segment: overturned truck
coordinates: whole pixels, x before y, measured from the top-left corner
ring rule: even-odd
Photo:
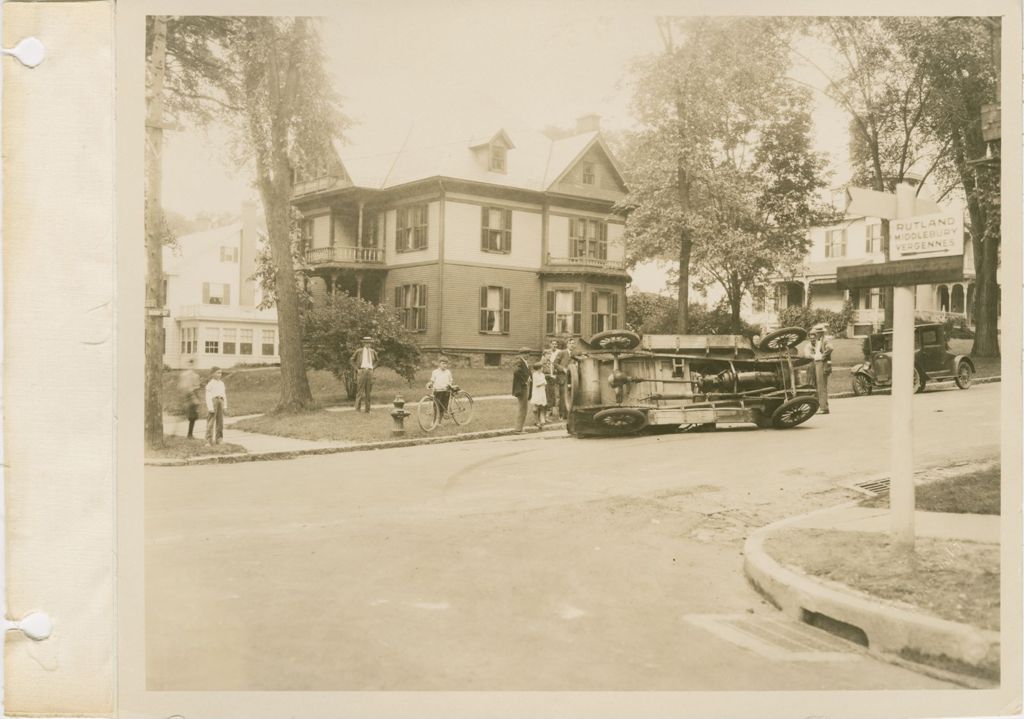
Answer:
[[[799,328],[785,328],[767,335],[756,348],[747,337],[736,335],[640,335],[622,329],[594,334],[568,368],[567,383],[568,431],[577,437],[626,435],[650,428],[670,430],[714,427],[718,423],[751,423],[764,428],[791,429],[815,415],[819,407],[810,359],[795,356],[794,348],[806,338],[806,332]]]

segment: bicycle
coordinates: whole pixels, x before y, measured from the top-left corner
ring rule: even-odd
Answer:
[[[426,432],[430,432],[438,426],[445,416],[450,417],[455,424],[461,426],[466,424],[471,420],[473,411],[473,398],[469,393],[455,385],[451,385],[447,410],[442,410],[441,406],[432,393],[421,398],[417,406],[416,416],[421,429]]]

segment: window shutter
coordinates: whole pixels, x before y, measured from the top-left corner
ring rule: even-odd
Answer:
[[[203,283],[202,288],[202,301],[204,304],[209,303],[210,295],[210,283]]]
[[[607,224],[603,222],[598,223],[599,255],[599,259],[607,259]]]
[[[843,229],[841,237],[842,237],[842,245],[841,256],[846,256],[847,236],[847,229]]]
[[[505,230],[504,235],[503,251],[508,252],[511,250],[512,231],[512,211],[507,209],[503,213],[503,229]]]
[[[610,329],[618,329],[618,295],[614,293],[610,295],[610,314],[611,316]]]
[[[502,292],[501,332],[507,335],[510,331],[510,300],[511,292],[510,288],[503,288]]]
[[[573,300],[573,334],[581,334],[582,330],[582,291],[578,290],[574,291]]]
[[[427,297],[427,285],[419,285],[419,303],[420,308],[418,320],[418,325],[417,329],[422,330],[426,330],[427,324],[426,319]]]
[[[549,289],[546,293],[546,333],[550,335],[555,334],[555,292]]]
[[[225,305],[231,305],[231,285],[226,283],[221,286],[223,287],[222,302]]]
[[[482,286],[480,289],[480,326],[479,328],[481,332],[487,332],[489,329],[487,320],[488,318],[487,298],[488,290],[487,286]]]
[[[481,250],[488,250],[489,220],[489,208],[484,205],[481,209]]]
[[[598,292],[591,292],[591,334],[596,334],[598,331],[598,318],[597,314],[598,310]]]

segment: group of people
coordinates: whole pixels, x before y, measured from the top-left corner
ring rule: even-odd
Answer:
[[[226,389],[222,378],[223,374],[221,369],[217,367],[211,368],[210,375],[204,385],[194,369],[195,359],[189,359],[187,369],[179,376],[178,389],[183,401],[183,413],[188,421],[187,438],[194,439],[194,426],[199,417],[201,406],[205,403],[207,414],[205,438],[207,445],[220,444],[223,440],[223,419],[227,410]]]
[[[527,347],[520,348],[519,355],[513,363],[513,382],[512,393],[519,403],[515,430],[522,433],[531,407],[536,426],[542,427],[546,422],[567,417],[566,391],[568,368],[576,353],[575,339],[571,338],[566,341],[556,339],[552,340],[548,349],[542,352],[539,361],[531,361],[532,350]]]

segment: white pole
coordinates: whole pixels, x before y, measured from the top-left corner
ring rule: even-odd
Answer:
[[[891,528],[894,542],[901,548],[913,550],[915,541],[914,514],[915,498],[913,452],[913,382],[914,360],[914,286],[894,287],[892,384],[891,399],[891,442],[890,455],[891,475],[890,498]],[[897,219],[904,219],[914,215],[915,191],[911,185],[902,183],[896,187]]]

